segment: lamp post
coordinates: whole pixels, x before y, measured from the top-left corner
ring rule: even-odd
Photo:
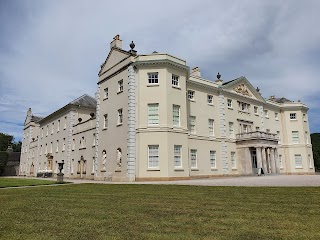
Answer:
[[[63,182],[63,178],[64,174],[62,172],[63,167],[64,163],[65,162],[60,162],[62,163],[58,163],[58,168],[60,172],[57,174],[57,181],[58,183],[62,183]]]

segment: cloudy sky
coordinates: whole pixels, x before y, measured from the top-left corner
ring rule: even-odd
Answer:
[[[310,106],[309,119],[311,132],[320,132],[320,89],[319,85],[320,67],[320,33],[318,29],[320,22],[320,1],[314,0],[299,1],[291,0],[273,1],[233,0],[198,1],[163,0],[159,1],[141,0],[130,1],[84,0],[47,1],[39,0],[0,0],[0,131],[14,135],[17,140],[21,138],[24,119],[28,108],[32,107],[34,115],[44,116],[61,107],[84,93],[94,96],[100,66],[108,54],[110,41],[116,34],[120,34],[124,49],[128,49],[132,39],[135,43],[137,52],[143,54],[155,51],[169,53],[186,60],[189,67],[200,67],[203,77],[214,80],[218,70],[222,75],[224,82],[244,75],[255,86],[260,88],[264,98],[271,95],[284,96],[295,101],[300,100]]]

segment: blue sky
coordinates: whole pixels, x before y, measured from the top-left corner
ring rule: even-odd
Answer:
[[[155,51],[169,53],[186,60],[189,67],[200,67],[203,77],[214,80],[218,70],[222,75],[222,79],[226,81],[242,76],[246,77],[255,87],[259,87],[264,98],[273,95],[280,97],[284,96],[294,101],[300,100],[310,106],[309,119],[311,133],[320,131],[320,90],[319,85],[320,67],[320,32],[318,28],[320,21],[320,1],[313,0],[303,1],[288,0],[278,1],[233,1],[229,0],[217,1],[160,1],[133,1],[68,0],[64,1],[20,0],[0,0],[0,131],[13,135],[20,140],[27,109],[31,107],[35,115],[44,116],[61,107],[67,103],[85,93],[94,96],[100,66],[108,54],[110,41],[116,34],[120,34],[124,49],[128,49],[132,39],[135,43],[138,53],[143,54]]]

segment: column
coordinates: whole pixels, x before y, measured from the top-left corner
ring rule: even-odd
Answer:
[[[274,148],[271,148],[270,151],[270,155],[271,169],[271,173],[276,173],[276,169],[275,158],[275,153]]]
[[[261,147],[256,147],[256,151],[257,163],[257,168],[260,169],[262,168],[262,158]]]
[[[267,163],[266,154],[266,150],[263,146],[262,149],[262,162],[264,174],[267,174],[268,172]]]
[[[275,148],[275,159],[276,169],[276,173],[280,173],[280,169],[278,155],[278,148]]]

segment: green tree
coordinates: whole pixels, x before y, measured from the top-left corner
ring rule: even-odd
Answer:
[[[4,133],[0,133],[0,151],[6,151],[9,145],[12,145],[14,138],[12,135],[9,135]]]
[[[0,176],[2,173],[3,172],[8,160],[8,156],[9,156],[7,152],[3,151],[0,151]]]
[[[320,133],[313,133],[309,136],[311,136],[311,138],[313,154],[314,163],[316,170],[320,170]]]

